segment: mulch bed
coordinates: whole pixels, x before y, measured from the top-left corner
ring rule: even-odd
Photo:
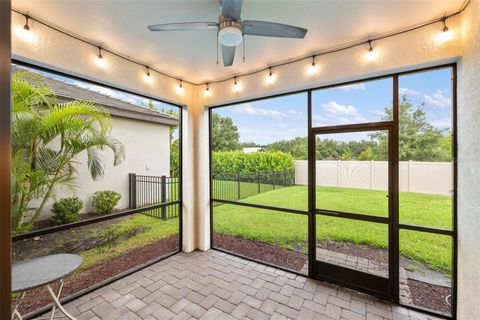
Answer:
[[[446,300],[447,296],[452,295],[451,288],[427,283],[410,279],[408,279],[408,284],[410,292],[410,295],[414,305],[445,313],[447,314],[451,314],[451,309]],[[451,301],[449,298],[449,302]]]
[[[281,248],[268,244],[227,235],[224,234],[214,233],[214,246],[235,253],[271,264],[283,267],[297,271],[301,270],[307,261],[307,255],[302,253]]]
[[[127,253],[121,256],[111,259],[106,262],[81,271],[64,279],[64,287],[62,293],[62,298],[71,295],[123,272],[166,254],[177,251],[179,247],[179,239],[178,235],[171,235],[149,244],[139,249]],[[38,297],[48,297],[44,299],[32,301],[32,300],[23,302],[20,307],[20,313],[26,314],[34,311],[42,307],[51,303],[45,288],[38,288],[28,292],[25,298]],[[59,284],[51,287],[56,291]]]

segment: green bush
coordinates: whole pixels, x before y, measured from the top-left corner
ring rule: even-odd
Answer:
[[[95,209],[96,212],[102,214],[111,212],[121,198],[121,196],[118,192],[107,190],[105,191],[99,191],[94,194],[93,200],[92,204]]]
[[[273,152],[260,152],[246,153],[242,151],[221,151],[221,152],[212,152],[212,171],[214,175],[244,174],[260,172],[285,171],[294,171],[294,158],[289,154],[277,151]]]
[[[67,198],[63,198],[58,201],[54,202],[52,209],[53,214],[54,212],[53,221],[57,224],[61,224],[70,223],[79,220],[79,213],[83,206],[83,202],[77,197],[71,197]]]

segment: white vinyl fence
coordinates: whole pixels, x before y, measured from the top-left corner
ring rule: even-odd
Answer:
[[[322,161],[316,161],[316,186],[325,186],[377,190],[388,190],[388,162],[384,161],[352,161],[330,160],[324,160]],[[399,183],[400,191],[405,192],[412,192],[429,194],[450,195],[453,188],[453,173],[452,164],[448,162],[430,162],[400,161],[399,166]],[[308,185],[308,162],[304,160],[297,160],[295,163],[295,185]]]

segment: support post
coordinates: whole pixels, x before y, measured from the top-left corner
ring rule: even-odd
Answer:
[[[129,208],[132,209],[136,209],[137,207],[137,202],[136,200],[137,196],[136,174],[134,173],[129,173]]]
[[[0,105],[0,171],[2,174],[0,176],[0,319],[11,319],[11,313],[11,242],[11,36],[11,0],[0,1]]]

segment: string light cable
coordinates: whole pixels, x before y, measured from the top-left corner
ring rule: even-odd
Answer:
[[[405,28],[395,30],[369,38],[366,40],[360,40],[323,50],[313,54],[292,59],[265,67],[232,76],[227,77],[214,80],[208,81],[209,86],[216,84],[233,80],[237,84],[237,78],[250,76],[267,71],[271,68],[277,68],[317,57],[342,51],[365,45],[370,45],[374,42],[410,32],[441,22],[443,25],[443,32],[449,31],[446,24],[447,20],[464,12],[470,4],[472,0],[465,0],[460,9],[454,13],[446,14],[439,18],[435,19]],[[29,12],[25,13],[13,8],[12,11],[25,17],[26,21],[25,30],[30,30],[29,21],[34,21],[46,27],[96,48],[101,46],[97,43],[85,39],[72,33],[68,32],[32,16]],[[140,62],[131,58],[102,46],[101,51],[106,52],[117,57],[142,67],[145,67],[145,63]],[[161,75],[168,78],[180,81],[178,77],[157,69],[150,67],[148,69]],[[186,80],[180,80],[193,86],[206,85],[208,82],[198,83]]]

